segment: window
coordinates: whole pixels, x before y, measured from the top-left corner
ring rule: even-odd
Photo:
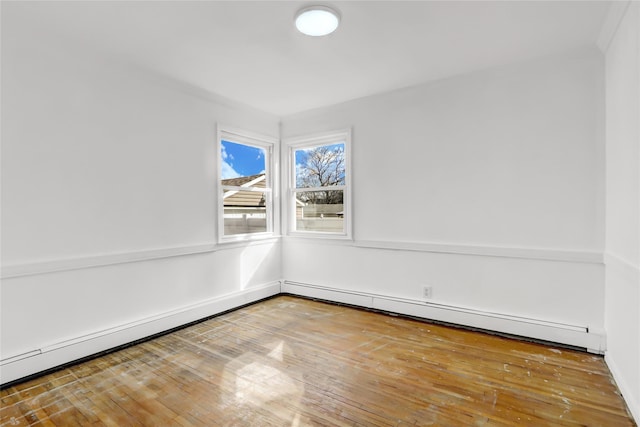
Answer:
[[[351,238],[350,217],[350,173],[349,169],[350,149],[350,130],[288,141],[289,151],[289,198],[288,212],[289,234],[310,236]]]
[[[272,153],[275,142],[269,138],[248,134],[241,131],[219,130],[219,235],[221,241],[239,240],[272,235],[273,230],[273,214]]]

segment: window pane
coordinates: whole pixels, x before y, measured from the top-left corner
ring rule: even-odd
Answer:
[[[268,162],[266,148],[234,142],[223,139],[220,144],[221,150],[221,159],[220,182],[223,192],[223,225],[222,236],[230,236],[243,234],[258,233],[270,231],[268,225],[267,218],[270,208],[267,193],[259,191],[248,191],[254,189],[267,189],[266,166]],[[247,189],[246,192],[238,187]],[[232,189],[227,187],[237,187]]]
[[[254,177],[265,174],[266,170],[266,150],[263,148],[222,140],[221,143],[221,178],[223,185],[235,185],[239,186],[250,180],[239,179]],[[227,183],[223,182],[232,179],[238,180],[239,183]]]
[[[223,196],[224,198],[224,236],[260,232],[267,232],[266,193],[251,191],[225,191]]]
[[[345,184],[345,143],[338,143],[336,144],[326,145],[308,148],[297,149],[294,154],[295,158],[295,179],[297,188],[323,187],[328,186],[341,185]]]
[[[310,231],[340,233],[344,232],[344,207],[343,203],[344,193],[342,190],[328,190],[326,191],[300,192],[296,193],[296,231]]]

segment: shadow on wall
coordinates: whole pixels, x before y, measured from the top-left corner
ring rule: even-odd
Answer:
[[[274,280],[273,265],[280,265],[276,260],[280,255],[278,243],[274,242],[268,244],[252,245],[246,246],[242,251],[240,255],[240,289],[244,290],[248,288],[252,285],[261,285]],[[279,272],[275,278],[278,279],[283,275]]]

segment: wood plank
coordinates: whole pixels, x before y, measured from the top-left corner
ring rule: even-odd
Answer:
[[[445,426],[635,426],[601,356],[546,346],[288,296],[279,296],[191,326],[175,332],[27,382],[1,390],[0,425],[70,425],[125,426],[130,425],[229,426],[246,425],[277,426],[287,425],[364,426],[438,425]]]

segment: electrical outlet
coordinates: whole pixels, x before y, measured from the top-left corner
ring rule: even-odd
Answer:
[[[431,286],[423,286],[423,298],[426,299],[431,299],[433,294],[433,290]]]

